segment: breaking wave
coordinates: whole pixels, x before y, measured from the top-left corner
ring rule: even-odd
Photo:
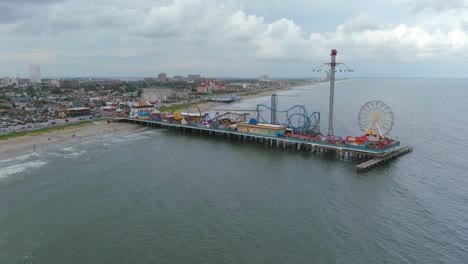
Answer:
[[[49,162],[43,161],[30,161],[32,162],[28,162],[20,164],[12,165],[4,168],[0,168],[0,179],[5,178],[13,174],[14,174],[26,171],[33,169],[39,168],[47,164]]]

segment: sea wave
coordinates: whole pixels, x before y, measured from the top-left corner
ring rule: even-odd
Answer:
[[[27,154],[16,157],[15,156],[15,160],[19,160],[24,161],[32,157],[36,157],[40,156],[40,154],[36,152],[32,152],[32,153]]]
[[[82,150],[80,151],[74,152],[64,155],[64,158],[75,158],[81,156],[82,156],[88,151]]]
[[[6,158],[8,159],[0,160],[0,163],[7,163],[11,162],[15,160],[15,158]]]
[[[75,148],[73,147],[67,147],[60,150],[70,152],[75,151]]]
[[[14,163],[16,161],[25,161],[31,158],[35,157],[39,157],[42,155],[37,152],[32,152],[27,154],[15,157],[8,158],[1,160],[0,159],[0,164],[10,163]]]
[[[151,138],[143,135],[147,134],[151,134],[155,132],[153,131],[147,131],[146,128],[144,132],[141,132],[127,135],[126,136],[117,138],[111,141],[111,143],[115,143],[131,141],[135,141],[147,139]]]
[[[4,168],[0,168],[0,179],[5,178],[13,174],[14,174],[41,167],[47,164],[49,162],[43,161],[30,161],[32,162],[28,162],[9,166]]]
[[[141,136],[133,136],[135,137],[127,138],[122,138],[113,140],[112,143],[118,143],[122,142],[137,141],[147,139],[149,139],[149,137]]]

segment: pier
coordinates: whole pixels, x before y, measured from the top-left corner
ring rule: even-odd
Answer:
[[[407,145],[390,152],[389,152],[384,155],[379,157],[375,157],[372,159],[362,163],[356,166],[357,170],[361,172],[369,170],[374,167],[387,162],[396,158],[412,151],[413,147],[411,146],[407,146]]]
[[[412,150],[412,147],[408,146],[400,147],[399,142],[391,147],[385,149],[365,148],[340,144],[312,141],[298,138],[286,137],[280,137],[240,132],[233,130],[222,129],[197,125],[197,126],[153,120],[146,120],[131,118],[109,118],[107,122],[127,122],[150,127],[168,129],[172,129],[186,133],[197,134],[217,137],[245,142],[257,143],[273,147],[287,149],[293,149],[299,151],[307,151],[313,153],[325,153],[339,156],[340,159],[350,159],[365,160],[367,161],[358,165],[358,171],[364,171],[402,155]]]

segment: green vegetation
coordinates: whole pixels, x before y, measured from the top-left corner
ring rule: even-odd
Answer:
[[[184,90],[182,89],[196,90],[198,83],[194,83],[178,82],[167,82],[169,83],[159,84],[148,84],[149,88],[165,89],[170,88],[176,90]]]
[[[90,125],[94,122],[89,120],[88,120],[82,122],[63,125],[61,126],[50,127],[38,129],[37,130],[21,131],[15,132],[8,134],[0,135],[0,140],[7,140],[10,138],[14,138],[23,136],[28,135],[33,135],[31,136],[39,135],[43,133],[49,133],[63,130],[69,128],[82,127]]]
[[[263,93],[271,90],[262,90],[258,91],[250,92],[242,93],[243,96],[252,96],[257,95],[261,93]]]
[[[289,87],[291,86],[286,86],[284,87],[279,87],[268,89],[261,90],[257,91],[242,93],[241,94],[241,95],[246,96],[252,96],[267,92],[271,92],[284,89]]]
[[[173,106],[165,107],[157,109],[161,112],[173,112],[179,110],[183,110],[189,108],[193,106],[199,105],[207,102],[205,101],[199,101],[201,102],[190,103]]]

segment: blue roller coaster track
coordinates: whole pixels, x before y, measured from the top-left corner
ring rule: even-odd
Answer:
[[[274,109],[268,106],[263,104],[258,104],[256,111],[256,118],[258,122],[265,123],[269,123],[268,118],[262,116],[261,112],[271,112],[275,117],[273,121],[274,125],[283,125],[294,130],[295,133],[299,133],[306,134],[314,136],[320,134],[320,112],[313,112],[310,116],[304,106],[300,105],[295,105],[290,108],[286,110],[282,110]],[[280,116],[284,116],[283,120],[278,120]],[[263,110],[265,107],[268,111]]]

